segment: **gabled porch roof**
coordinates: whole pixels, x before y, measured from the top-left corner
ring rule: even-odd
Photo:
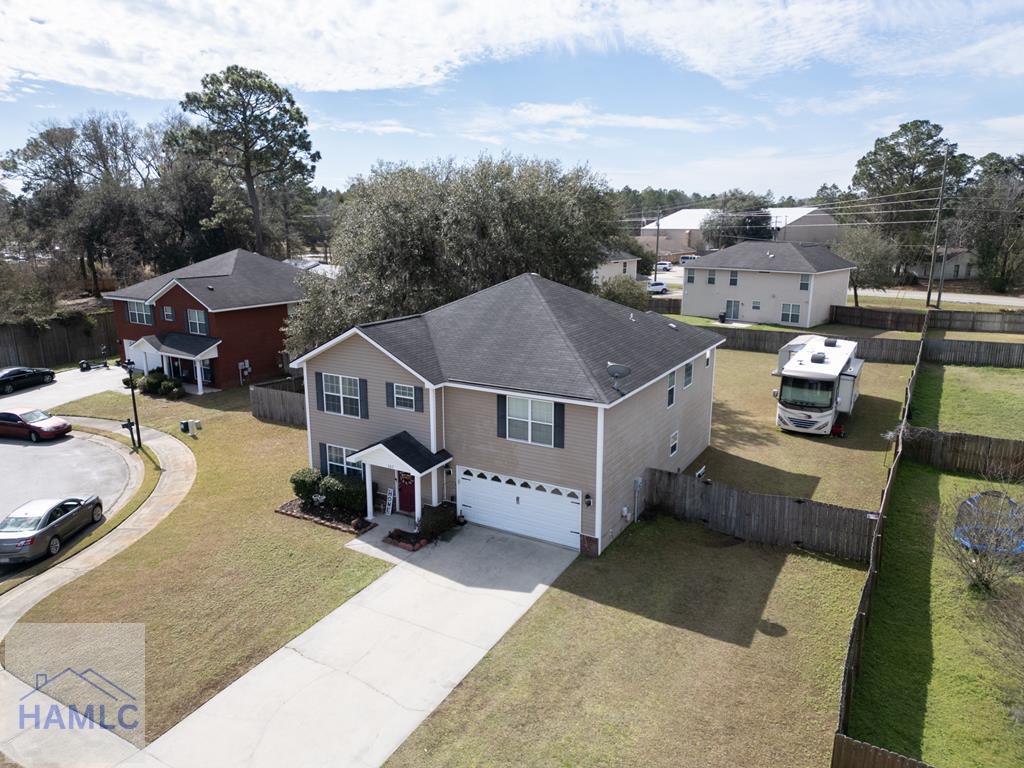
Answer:
[[[431,451],[407,431],[402,431],[349,455],[347,460],[399,470],[420,477],[451,461],[453,457],[448,451],[443,449],[435,453]]]
[[[216,347],[221,343],[221,339],[205,336],[170,332],[142,337],[133,344],[131,348],[193,360],[201,360],[214,358],[218,356]]]

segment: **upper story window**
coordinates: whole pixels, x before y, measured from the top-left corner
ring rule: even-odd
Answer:
[[[508,439],[552,447],[554,444],[554,402],[515,397],[507,397],[506,406],[506,434]]]
[[[175,321],[175,316],[174,307],[165,304],[162,308],[162,316],[164,321],[171,322]]]
[[[623,261],[622,264],[622,274],[627,274],[627,262]]]
[[[678,447],[679,434],[677,430],[670,435],[669,446],[669,455],[672,456],[677,455]]]
[[[716,283],[716,270],[710,269],[708,272],[707,280],[707,284],[711,285]]]
[[[689,362],[684,365],[683,372],[683,383],[684,389],[688,387],[692,384],[693,378],[693,366],[692,362]]]
[[[153,325],[153,310],[151,306],[143,302],[135,301],[130,301],[126,303],[129,322],[136,324]]]
[[[324,410],[328,412],[356,417],[360,417],[359,379],[352,377],[323,373]]]
[[[800,274],[799,281],[799,289],[803,291],[809,290],[810,276],[809,274]]]
[[[686,269],[686,282],[689,284],[693,284],[695,280],[695,275],[693,269]]]
[[[667,381],[667,407],[673,407],[675,400],[675,393],[676,375],[674,370],[668,374]]]
[[[202,310],[188,309],[187,312],[188,330],[190,334],[201,335],[207,335],[208,329],[206,312]]]
[[[396,383],[394,386],[394,405],[396,409],[411,410],[415,410],[415,387],[410,385],[400,384]]]
[[[734,271],[730,271],[729,284],[731,286],[738,286],[738,271],[732,270]]]

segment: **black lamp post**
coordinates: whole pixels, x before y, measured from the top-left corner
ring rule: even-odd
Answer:
[[[124,367],[128,374],[129,386],[131,393],[134,421],[133,425],[130,421],[126,427],[131,433],[131,429],[134,425],[135,432],[133,439],[138,448],[142,447],[141,433],[137,408],[135,380],[133,376],[135,368],[133,360],[127,360]]]

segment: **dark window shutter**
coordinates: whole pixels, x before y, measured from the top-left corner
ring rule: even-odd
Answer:
[[[497,395],[497,436],[500,438],[506,438],[507,434],[506,413],[507,403],[505,395]]]
[[[319,443],[320,472],[325,476],[328,474],[327,451],[327,445],[324,443]]]
[[[123,303],[124,309],[124,314],[125,320],[130,322],[129,306],[130,306],[129,302],[125,301],[121,303]]]
[[[423,391],[423,387],[414,387],[414,393],[415,411],[420,412],[424,412]]]
[[[386,388],[386,406],[390,408],[395,408],[394,389],[394,384],[390,382],[386,382],[385,386]]]
[[[325,411],[324,398],[324,391],[323,376],[322,372],[315,372],[316,406],[317,410],[321,411]]]
[[[565,418],[565,407],[564,403],[554,403],[554,418],[553,443],[555,448],[564,448]]]
[[[369,419],[368,406],[368,383],[366,379],[359,379],[359,390],[360,412],[360,417],[364,419]]]

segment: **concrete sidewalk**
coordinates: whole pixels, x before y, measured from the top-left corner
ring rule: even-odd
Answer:
[[[1019,297],[989,294],[958,293],[944,290],[942,294],[942,302],[996,305],[1013,309],[1019,309],[1024,308],[1024,297]],[[863,297],[881,297],[898,300],[914,300],[923,303],[927,295],[926,291],[893,288],[885,290],[875,289],[859,289],[858,294]],[[938,296],[938,289],[937,284],[933,287],[932,298],[933,304]],[[849,295],[853,293],[851,288]]]
[[[378,766],[392,753],[530,607],[577,555],[566,549],[467,524],[451,541],[433,545],[398,560],[394,568],[214,697],[143,751],[149,763],[136,756],[122,765],[191,768],[201,766],[235,767]],[[397,517],[379,518],[374,540],[402,521]],[[372,555],[373,542],[356,540],[353,547]]]

